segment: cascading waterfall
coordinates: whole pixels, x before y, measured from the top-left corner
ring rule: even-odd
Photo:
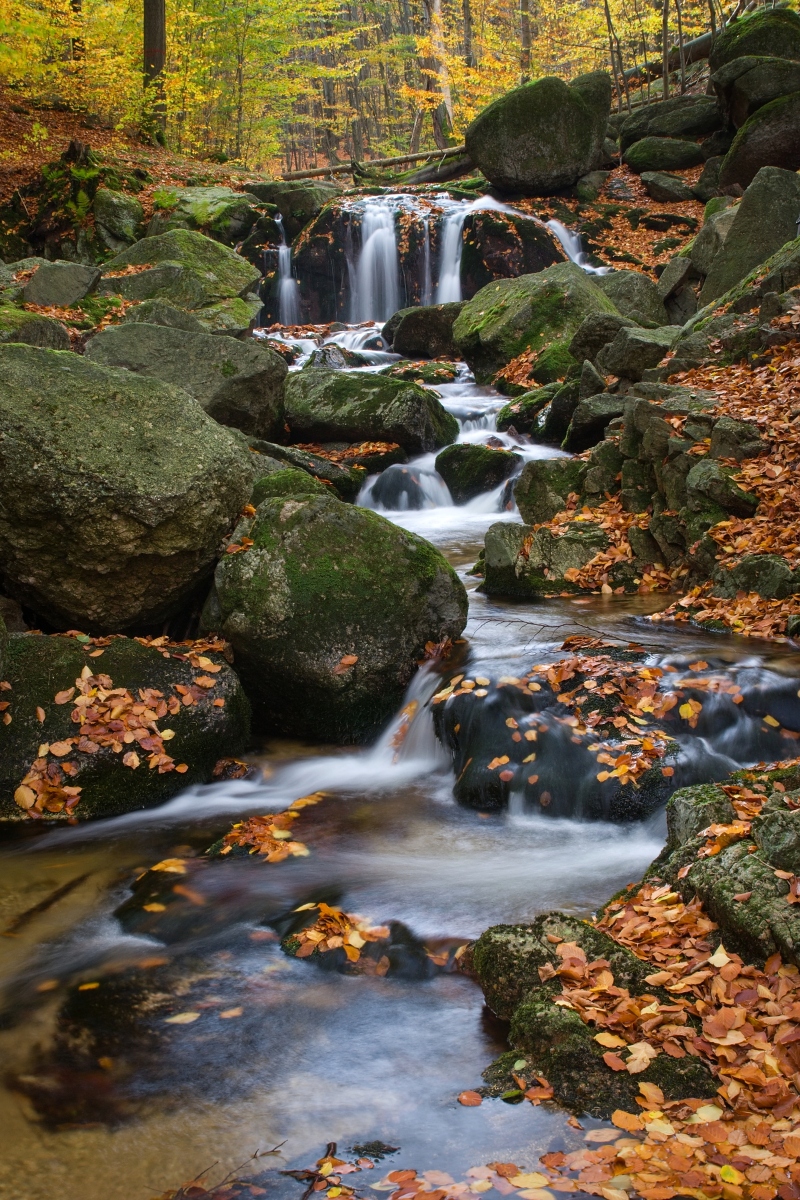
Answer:
[[[361,250],[355,271],[351,270],[351,322],[386,321],[401,307],[399,262],[394,209],[382,198],[364,202],[361,223]]]
[[[431,304],[433,291],[432,282],[430,213],[428,212],[423,215],[424,231],[423,274],[423,280],[421,292],[421,305],[426,306]]]
[[[583,248],[581,235],[571,230],[555,219],[546,221],[547,226],[559,241],[569,259],[588,273],[601,274],[608,274],[609,267],[595,267],[589,263],[587,255]]]
[[[462,205],[446,214],[443,221],[438,283],[434,302],[438,304],[461,301],[462,297],[461,288],[461,263],[463,244],[462,236],[463,228],[468,213],[474,209],[474,203]]]
[[[281,325],[297,325],[300,321],[299,291],[297,282],[294,278],[292,272],[292,254],[291,247],[287,242],[281,214],[277,214],[275,220],[280,231],[281,241],[278,249],[279,299],[279,321]]]

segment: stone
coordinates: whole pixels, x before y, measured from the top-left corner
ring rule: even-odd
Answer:
[[[459,636],[467,620],[467,599],[463,586],[443,556],[422,539],[397,527],[376,513],[322,495],[267,499],[234,530],[234,541],[250,538],[253,544],[244,553],[224,556],[217,567],[214,590],[203,611],[203,627],[220,633],[231,641],[240,675],[260,728],[322,741],[353,742],[373,737],[395,712],[427,644]]]
[[[514,495],[523,521],[531,526],[549,521],[559,512],[564,510],[568,497],[571,493],[580,494],[584,486],[588,468],[585,462],[565,456],[551,459],[531,459],[526,462],[514,489]]]
[[[381,330],[381,335],[389,347],[393,347],[394,336],[398,327],[404,316],[415,311],[413,307],[398,310],[383,326]]]
[[[249,502],[256,508],[265,500],[277,497],[314,494],[329,495],[331,489],[324,483],[307,472],[294,467],[284,466],[276,462],[277,469],[273,470],[257,479],[253,486]]]
[[[341,500],[350,501],[355,500],[367,477],[367,471],[362,466],[344,467],[327,458],[293,446],[284,446],[249,437],[245,441],[259,471],[264,468],[265,460],[276,460],[281,464],[285,464],[307,473],[314,479],[322,481],[326,488],[326,493],[331,494],[331,489]]]
[[[673,97],[668,100],[641,106],[623,118],[620,128],[620,148],[623,153],[633,144],[647,137],[656,138],[691,138],[704,136],[720,129],[722,116],[714,97],[688,95]]]
[[[666,265],[656,284],[658,293],[663,302],[671,299],[690,279],[692,262],[684,256],[677,256],[669,261]]]
[[[653,467],[650,463],[627,459],[622,463],[620,496],[623,509],[627,512],[640,513],[646,512],[652,505],[657,489],[656,479]]]
[[[367,360],[361,355],[335,343],[328,343],[314,350],[305,366],[309,367],[317,367],[343,371],[349,368],[367,366]]]
[[[256,325],[263,306],[258,294],[252,293],[244,298],[237,297],[219,301],[196,310],[197,317],[206,332],[238,338],[243,338]]]
[[[467,153],[491,183],[505,191],[544,195],[573,184],[599,163],[609,117],[611,101],[611,81],[606,73],[598,72],[576,78],[569,86],[556,77],[546,77],[513,89],[481,111],[464,134]]]
[[[498,431],[503,432],[513,427],[517,433],[529,434],[533,429],[535,418],[551,401],[561,388],[561,384],[557,382],[533,390],[515,398],[498,411],[496,419],[496,427]]]
[[[648,136],[632,144],[623,155],[623,162],[635,173],[682,170],[697,166],[704,162],[704,157],[701,147],[695,142],[672,138]]]
[[[569,352],[575,360],[579,362],[587,360],[594,363],[600,350],[614,340],[620,329],[624,327],[635,327],[636,322],[617,313],[605,312],[595,312],[586,317],[579,326],[568,347]]]
[[[725,156],[719,155],[708,158],[698,179],[692,190],[695,197],[704,203],[714,197],[719,195],[719,176],[721,167]]]
[[[519,596],[527,597],[529,593],[525,587],[520,583],[517,571],[517,564],[526,544],[532,536],[533,531],[531,526],[517,523],[498,522],[493,524],[487,529],[484,541],[483,570],[484,580],[482,588],[488,595]]]
[[[741,489],[732,481],[730,474],[715,461],[706,458],[699,461],[689,473],[686,481],[688,504],[697,511],[701,511],[710,501],[732,514],[743,517],[752,516],[759,504],[756,496]]]
[[[235,435],[213,422],[184,390],[127,372],[100,367],[81,356],[9,344],[0,348],[0,470],[15,483],[0,496],[0,552],[5,590],[57,627],[116,632],[161,620],[177,610],[211,572],[221,543],[250,494],[252,468]]]
[[[794,873],[800,871],[800,816],[798,810],[787,809],[787,799],[797,802],[798,794],[797,789],[793,793],[776,793],[772,795],[752,824],[753,839],[767,861],[777,869]]]
[[[479,383],[488,383],[500,369],[521,353],[531,350],[537,355],[533,370],[533,380],[541,384],[561,379],[575,362],[567,348],[581,323],[591,312],[617,315],[616,307],[597,285],[596,279],[570,262],[558,264],[536,274],[498,281],[484,288],[465,304],[453,327],[455,343],[473,371]]]
[[[583,494],[592,502],[601,503],[607,495],[616,493],[619,489],[619,477],[623,466],[624,460],[614,440],[605,439],[593,448],[588,460],[588,469],[583,484]]]
[[[677,337],[677,329],[673,325],[654,329],[622,328],[614,339],[602,352],[598,359],[598,366],[606,373],[637,381],[642,379],[645,370],[656,366],[672,347]]]
[[[0,344],[12,342],[22,343],[48,349],[67,351],[71,350],[71,340],[66,327],[61,323],[51,318],[43,317],[10,305],[0,305]]]
[[[435,462],[436,470],[446,484],[455,503],[463,505],[480,494],[494,489],[515,473],[522,461],[521,456],[505,450],[495,449],[481,444],[461,443],[449,446],[439,453]]]
[[[258,285],[260,274],[249,262],[222,244],[195,231],[183,229],[175,229],[165,233],[143,239],[106,262],[103,267],[104,276],[100,290],[102,294],[118,294],[130,299],[162,298],[170,301],[168,277],[170,269],[175,280],[187,293],[189,302],[173,301],[180,308],[196,309],[230,299],[249,297]],[[133,275],[113,276],[129,265],[169,268],[160,275],[161,283],[155,288],[156,279],[147,282],[150,286],[137,285],[149,272]]]
[[[635,270],[614,270],[605,275],[597,276],[597,284],[612,301],[617,309],[622,315],[634,320],[643,317],[657,326],[663,326],[666,322],[666,311],[657,286],[649,277]]]
[[[519,212],[490,209],[479,209],[465,216],[462,232],[462,247],[460,277],[462,298],[467,299],[496,279],[509,278],[535,273],[557,263],[566,261],[566,255],[560,242],[541,219]]]
[[[583,400],[602,393],[606,387],[606,379],[596,368],[589,359],[585,360],[581,369],[579,384],[578,399]]]
[[[719,69],[711,80],[729,124],[738,129],[760,108],[771,101],[800,90],[800,62],[777,57],[759,56],[747,56],[732,60]]]
[[[737,208],[719,214],[711,220],[723,221],[730,212],[733,216],[723,246],[714,259],[700,294],[700,304],[707,304],[732,288],[757,266],[797,235],[797,218],[800,213],[800,178],[793,172],[769,166],[762,167],[747,188]]]
[[[596,170],[588,173],[580,178],[575,185],[575,191],[578,199],[585,203],[591,203],[597,200],[610,174],[610,170]]]
[[[730,207],[710,214],[692,244],[689,259],[690,264],[698,274],[706,276],[710,273],[713,263],[723,246],[735,218],[736,208]]]
[[[253,205],[258,205],[258,198],[252,194],[239,192],[224,186],[196,187],[167,187],[158,188],[153,194],[154,212],[148,227],[148,236],[156,236],[175,229],[198,230],[230,247],[246,238],[262,216]],[[272,235],[269,240],[276,243],[279,239],[274,223],[270,220],[262,232]]]
[[[393,348],[395,352],[412,359],[421,358],[458,357],[452,334],[453,325],[463,306],[461,302],[413,308],[404,314],[393,332]]]
[[[31,822],[27,810],[15,802],[15,794],[37,760],[44,759],[60,781],[47,807],[38,813],[41,823],[114,816],[159,805],[188,786],[211,782],[215,764],[221,757],[241,755],[247,745],[250,727],[250,707],[237,676],[221,654],[203,650],[214,666],[213,686],[203,690],[191,707],[184,704],[177,688],[190,689],[198,674],[183,649],[176,654],[126,638],[114,638],[97,659],[90,656],[96,647],[87,639],[16,633],[9,640],[3,678],[11,683],[14,704],[12,724],[0,727],[0,823]],[[111,681],[96,686],[127,689],[137,703],[140,689],[153,688],[174,706],[157,727],[163,732],[169,727],[175,736],[164,743],[164,752],[186,771],[149,769],[147,751],[124,744],[119,752],[102,745],[91,752],[73,744],[67,757],[58,757],[48,749],[43,756],[40,747],[80,738],[80,727],[72,720],[73,704],[55,704],[55,694],[75,688],[85,670],[93,678],[101,676]],[[59,790],[62,785],[80,788],[77,804],[69,811],[64,806],[69,796]],[[139,750],[140,766],[133,769],[123,763],[123,755],[133,748]],[[74,765],[74,774],[67,776],[62,769],[65,761]],[[45,711],[41,722],[36,709]]]
[[[765,10],[731,21],[717,33],[709,58],[709,63],[712,75],[717,73],[724,64],[748,56],[771,56],[793,60],[800,60],[800,15],[788,9]]]
[[[734,807],[726,793],[714,783],[696,785],[676,790],[670,798],[666,806],[667,834],[666,848],[670,851],[686,844],[699,835],[712,823],[729,824],[737,819]]]
[[[40,257],[32,256],[14,262],[4,263],[0,260],[0,305],[17,305],[23,302],[24,279],[21,281],[16,277],[24,272],[34,271],[41,266],[49,265],[48,260]]]
[[[755,593],[766,599],[782,600],[800,591],[800,584],[788,562],[779,554],[749,554],[743,556],[734,566],[727,568],[721,563],[714,572],[715,591],[722,596],[733,598],[740,592]]]
[[[535,420],[536,424],[531,431],[532,436],[549,445],[561,446],[579,402],[581,388],[579,379],[573,379],[560,387],[553,397],[548,407],[541,412]]]
[[[279,181],[248,182],[246,186],[249,192],[259,200],[276,206],[280,213],[288,240],[293,240],[309,222],[315,219],[326,205],[340,195],[342,188],[328,180],[307,180]]]
[[[24,287],[23,294],[25,303],[46,307],[70,308],[95,289],[100,278],[99,268],[74,263],[57,261],[39,267]]]
[[[135,242],[140,235],[144,216],[144,210],[140,202],[134,197],[102,186],[96,191],[92,206],[96,230],[100,240],[107,249],[116,252]]]
[[[316,368],[307,368],[288,376],[285,389],[285,417],[294,440],[300,442],[345,441],[349,443],[369,441],[395,442],[409,453],[418,454],[441,448],[458,437],[459,424],[431,391],[409,383],[370,373],[348,374]]]
[[[724,416],[716,420],[712,432],[709,453],[712,459],[734,459],[738,462],[765,453],[768,447],[766,442],[761,438],[757,427],[751,423]]]
[[[696,198],[693,189],[680,178],[661,172],[647,171],[642,173],[640,177],[649,196],[657,202],[665,203],[690,201]]]
[[[604,438],[607,427],[614,418],[622,416],[624,409],[624,397],[605,393],[579,400],[562,444],[562,448],[574,453],[579,453],[595,445]]]
[[[636,525],[632,525],[628,531],[628,539],[636,560],[643,566],[652,566],[656,564],[661,564],[662,553],[658,544],[655,539],[648,531]]]
[[[736,185],[747,188],[762,167],[771,166],[794,172],[800,169],[800,90],[766,104],[751,116],[739,130],[720,168],[719,185],[722,190],[727,190]]]
[[[121,320],[121,324],[136,323],[143,323],[181,330],[191,333],[204,333],[204,326],[192,313],[175,307],[163,300],[157,299],[146,299],[127,309]]]
[[[121,368],[182,388],[197,400],[209,416],[223,425],[232,426],[256,437],[269,439],[283,434],[283,391],[288,369],[283,359],[273,351],[253,340],[244,342],[147,323],[131,323],[107,327],[88,341],[85,352],[87,359],[101,366]]]

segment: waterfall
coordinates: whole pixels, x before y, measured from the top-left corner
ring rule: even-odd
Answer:
[[[461,285],[462,231],[467,216],[475,207],[475,202],[460,205],[445,215],[442,224],[441,251],[438,283],[434,302],[440,304],[462,300]]]
[[[394,210],[383,198],[365,203],[361,211],[361,250],[355,271],[351,273],[351,321],[356,324],[365,321],[386,321],[401,307],[400,294],[399,263]]]
[[[607,267],[595,267],[590,264],[586,253],[583,248],[581,235],[569,229],[554,218],[546,222],[547,226],[559,241],[569,259],[588,273],[601,274],[606,274],[611,270]]]
[[[421,305],[426,306],[431,304],[433,292],[432,285],[431,256],[430,212],[426,212],[423,217],[424,231],[423,274],[421,293]]]
[[[278,250],[278,262],[279,284],[278,296],[279,306],[279,324],[289,326],[298,325],[300,321],[300,313],[298,285],[292,274],[292,254],[291,247],[287,242],[281,214],[276,214],[275,220],[280,232],[281,240]]]

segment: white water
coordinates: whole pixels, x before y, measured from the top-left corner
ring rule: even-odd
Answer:
[[[399,273],[399,258],[396,235],[394,209],[384,198],[371,198],[363,204],[361,227],[362,244],[357,264],[351,278],[351,322],[356,323],[364,321],[386,321],[401,307]]]
[[[300,320],[299,287],[292,273],[292,254],[291,247],[287,242],[282,217],[278,213],[274,219],[280,230],[281,242],[278,248],[279,298],[279,320],[282,325],[297,325]]]
[[[595,267],[589,263],[587,253],[583,250],[581,235],[571,230],[555,219],[546,222],[547,226],[558,239],[569,259],[588,273],[603,275],[608,273],[612,269],[608,267]]]

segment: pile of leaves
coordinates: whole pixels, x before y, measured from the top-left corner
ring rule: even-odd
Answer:
[[[300,906],[295,912],[318,912],[314,923],[290,935],[283,943],[288,952],[299,959],[336,950],[342,950],[349,963],[367,965],[367,957],[362,962],[362,952],[368,943],[385,942],[391,936],[388,926],[373,926],[364,918],[356,914],[349,914],[337,907],[321,902],[317,904],[311,903]],[[389,968],[390,963],[387,955],[383,955],[372,965],[374,974],[385,975]]]
[[[235,824],[223,839],[219,855],[228,855],[236,848],[248,848],[250,854],[257,854],[270,863],[282,862],[289,857],[303,857],[309,854],[308,846],[292,837],[293,822],[298,818],[302,809],[319,804],[326,794],[317,792],[296,800],[284,811],[277,814],[266,814],[252,817]]]
[[[439,383],[446,384],[454,381],[457,374],[457,367],[449,360],[437,366],[429,360],[419,362],[403,362],[393,365],[386,373],[389,377],[414,382],[423,385],[427,383]]]
[[[326,459],[334,463],[347,467],[352,465],[354,460],[390,454],[400,449],[397,443],[374,441],[370,441],[352,445],[340,450],[335,450],[318,443],[309,443],[297,444],[296,448]]]

